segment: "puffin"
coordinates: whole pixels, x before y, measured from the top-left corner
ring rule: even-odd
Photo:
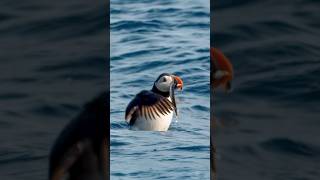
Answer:
[[[167,131],[171,124],[174,112],[178,116],[176,101],[174,93],[175,89],[182,90],[183,86],[183,82],[180,77],[172,74],[166,73],[161,73],[155,81],[151,90],[143,90],[136,95],[127,106],[125,113],[125,120],[129,126],[131,130],[154,131]]]
[[[211,69],[211,83],[212,87],[211,108],[211,122],[210,145],[211,149],[210,154],[211,158],[211,180],[215,180],[217,179],[216,168],[216,146],[214,140],[214,136],[216,125],[217,124],[215,115],[214,110],[214,102],[215,90],[221,87],[225,92],[229,92],[232,88],[231,84],[233,79],[233,67],[230,61],[219,49],[212,47],[210,49]]]
[[[219,49],[215,48],[211,47],[213,48],[210,48],[211,58],[211,62],[213,66],[212,73],[212,80],[211,84],[212,84],[214,89],[217,89],[218,87],[222,87],[222,90],[223,88],[225,92],[229,92],[232,88],[231,83],[232,85],[233,73],[233,67],[230,61]]]
[[[105,180],[109,179],[109,131],[110,127],[109,122],[109,92],[103,92],[84,106],[83,110],[64,128],[56,140],[51,150],[49,160],[49,180],[62,180],[66,179],[71,180]]]

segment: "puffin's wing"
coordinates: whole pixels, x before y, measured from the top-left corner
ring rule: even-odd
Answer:
[[[135,121],[138,116],[141,116],[148,119],[154,119],[158,116],[164,115],[170,113],[174,108],[172,103],[166,98],[158,94],[151,92],[153,91],[148,91],[144,90],[137,94],[133,100],[131,101],[127,107],[126,111],[125,118],[129,125],[133,125]]]

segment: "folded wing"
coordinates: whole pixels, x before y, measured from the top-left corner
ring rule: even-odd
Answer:
[[[144,90],[137,94],[134,99],[130,102],[126,109],[125,118],[126,122],[130,125],[133,125],[138,117],[143,117],[143,118],[152,120],[167,114],[174,110],[174,107],[171,101],[170,101],[166,98],[151,91],[148,91]]]

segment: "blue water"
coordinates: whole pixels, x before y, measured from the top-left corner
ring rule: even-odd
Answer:
[[[320,125],[320,108],[319,103],[320,93],[320,44],[320,26],[319,1],[305,0],[280,1],[272,0],[263,1],[251,0],[245,1],[215,0],[214,17],[214,31],[211,37],[215,46],[223,50],[226,55],[231,59],[234,65],[235,73],[234,88],[233,92],[227,95],[220,93],[216,95],[216,111],[218,122],[216,139],[218,155],[217,167],[218,179],[223,180],[245,179],[249,180],[264,179],[282,180],[293,179],[316,180],[320,179],[319,163],[320,145],[319,133]]]
[[[111,84],[111,165],[111,179],[209,179],[210,162],[209,143],[210,131],[209,78],[210,68],[209,61],[210,25],[209,0],[154,1],[148,0],[143,1],[125,0],[111,0],[111,48],[111,70],[110,74]],[[145,89],[151,89],[154,81],[163,72],[173,73],[180,76],[184,82],[184,90],[176,93],[179,115],[178,119],[173,119],[173,123],[168,132],[144,132],[128,130],[124,118],[124,110],[135,94]]]

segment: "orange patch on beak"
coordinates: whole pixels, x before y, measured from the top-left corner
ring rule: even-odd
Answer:
[[[174,80],[175,79],[177,83],[177,85],[176,85],[178,89],[182,90],[183,86],[183,82],[181,78],[177,76],[173,76]]]
[[[211,58],[212,65],[214,66],[214,70],[212,75],[213,79],[213,87],[216,88],[220,86],[223,86],[225,90],[229,90],[231,81],[233,78],[233,67],[231,63],[227,57],[219,50],[215,48],[210,48]],[[221,78],[215,78],[217,77],[217,73],[223,73],[223,77],[222,75]]]

